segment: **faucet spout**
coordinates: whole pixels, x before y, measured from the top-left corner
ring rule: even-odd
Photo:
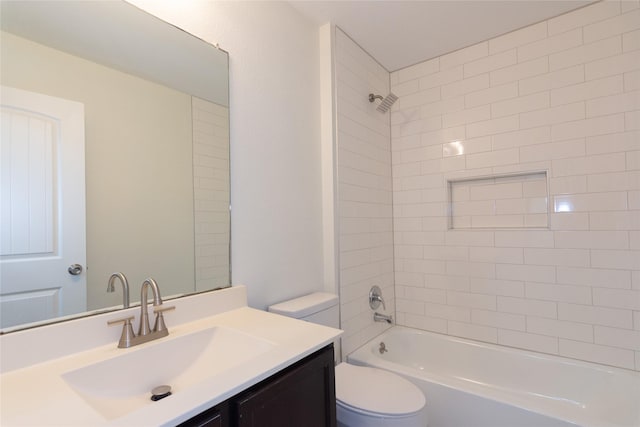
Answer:
[[[155,306],[163,304],[162,298],[160,294],[159,287],[157,283],[153,278],[149,277],[143,282],[141,290],[141,297],[142,301],[147,302],[147,288],[151,286],[153,297],[153,305]]]
[[[148,289],[150,286],[153,294],[153,305],[158,306],[163,304],[158,285],[153,278],[149,277],[143,282],[141,290],[141,312],[140,323],[138,332],[138,336],[143,336],[149,334],[151,331],[148,315]]]
[[[108,281],[107,292],[115,292],[115,280],[119,279],[123,289],[123,308],[129,308],[130,303],[129,290],[129,286],[128,281],[126,277],[122,272],[116,272],[111,274]]]
[[[392,324],[393,322],[392,316],[390,315],[386,315],[375,312],[374,315],[374,321],[379,322],[385,322],[389,324]]]

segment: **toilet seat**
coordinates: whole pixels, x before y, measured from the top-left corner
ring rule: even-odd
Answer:
[[[381,416],[385,418],[402,418],[414,415],[422,411],[426,403],[424,395],[416,385],[398,375],[379,369],[353,365],[346,363],[342,363],[335,367],[336,396],[337,404],[355,412],[366,414]]]

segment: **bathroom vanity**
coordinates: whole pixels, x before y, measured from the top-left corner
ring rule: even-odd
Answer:
[[[216,406],[180,424],[181,427],[217,427],[274,427],[291,426],[320,427],[334,427],[336,423],[334,364],[333,345],[331,344],[278,373]]]
[[[0,336],[1,366],[0,387],[2,391],[0,422],[3,426],[26,425],[67,425],[172,426],[182,424],[188,426],[317,426],[335,425],[335,405],[333,341],[342,331],[246,307],[246,289],[242,286],[235,286],[228,289],[185,297],[169,302],[177,308],[164,316],[170,336],[126,349],[117,348],[121,326],[108,327],[107,322],[129,315],[137,315],[139,307],[16,332]],[[151,401],[151,389],[160,385],[171,385],[172,395],[157,401]]]

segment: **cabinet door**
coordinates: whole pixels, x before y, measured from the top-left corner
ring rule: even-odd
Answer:
[[[233,416],[239,427],[336,427],[335,390],[335,380],[333,346],[330,345],[297,363],[286,370],[280,375],[262,382],[232,400],[231,405]]]

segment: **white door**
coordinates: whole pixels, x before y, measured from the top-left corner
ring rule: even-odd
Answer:
[[[0,90],[1,117],[0,182],[0,327],[4,328],[19,324],[44,320],[86,311],[86,266],[85,187],[84,144],[84,107],[81,103],[2,86]]]

